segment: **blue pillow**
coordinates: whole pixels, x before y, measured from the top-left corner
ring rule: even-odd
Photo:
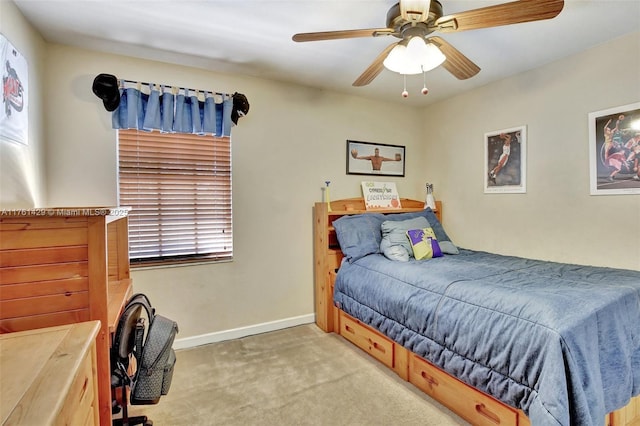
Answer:
[[[332,223],[336,231],[336,235],[342,251],[346,259],[351,263],[367,255],[371,254],[380,253],[380,243],[382,239],[381,228],[381,224],[384,219],[384,215],[379,213],[368,213],[364,214],[340,217]]]
[[[383,238],[380,248],[385,257],[387,257],[389,260],[405,262],[408,262],[410,258],[409,254],[403,246],[399,245],[389,245]]]
[[[382,238],[380,249],[385,256],[391,260],[404,261],[408,261],[410,257],[413,257],[413,251],[408,237],[406,232],[411,229],[422,228],[428,228],[430,225],[424,216],[418,216],[413,218],[399,221],[397,220],[386,220],[381,224]],[[398,250],[398,247],[402,248],[404,252]]]
[[[420,211],[404,213],[390,214],[385,215],[384,220],[406,220],[421,216],[426,218],[434,232],[437,240],[443,253],[450,254],[459,254],[459,250],[453,243],[445,231],[443,227],[430,207]]]

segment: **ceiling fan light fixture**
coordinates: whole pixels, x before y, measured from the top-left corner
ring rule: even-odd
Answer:
[[[401,75],[403,70],[407,70],[410,66],[409,59],[407,52],[407,47],[402,44],[397,44],[389,53],[385,59],[384,58],[383,64],[386,68],[394,72],[401,73]]]
[[[434,69],[443,63],[446,59],[445,55],[434,45],[430,43],[426,43],[422,37],[417,36],[411,38],[407,45],[399,44],[394,47],[383,62],[383,65],[388,69],[394,72],[405,75],[410,75],[419,74]]]
[[[429,71],[439,66],[446,61],[446,56],[434,45],[430,43],[424,45],[422,56],[420,56],[420,62],[423,72]]]
[[[416,57],[424,53],[424,49],[426,45],[424,38],[420,36],[414,36],[409,39],[407,46],[407,53],[412,57]]]

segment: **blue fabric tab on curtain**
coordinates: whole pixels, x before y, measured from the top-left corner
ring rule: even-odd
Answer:
[[[161,110],[161,131],[166,133],[173,132],[174,113],[174,103],[175,101],[173,93],[167,93],[163,91],[162,97]]]
[[[127,88],[122,91],[119,107],[112,113],[112,127],[119,129],[143,129],[144,114],[145,112],[148,96],[133,88]],[[143,96],[146,98],[143,103]]]
[[[122,88],[120,88],[120,102],[118,108],[112,112],[112,129],[119,129],[124,128],[122,125],[125,121],[127,107],[126,105],[127,103],[125,97],[125,90]]]
[[[216,126],[216,135],[223,135],[223,102],[220,102],[215,104]]]
[[[202,128],[202,118],[201,113],[203,112],[203,108],[201,108],[197,95],[191,95],[189,99],[190,99],[191,112],[192,128],[192,133],[200,135],[204,135]]]
[[[161,121],[160,98],[160,93],[158,90],[152,89],[149,95],[146,108],[146,112],[144,115],[143,125],[143,129],[148,131],[161,129]]]
[[[231,116],[233,105],[233,99],[229,97],[225,97],[223,104],[223,119],[222,134],[225,136],[230,136],[232,123]]]
[[[176,95],[165,91],[164,86],[159,90],[152,87],[148,95],[135,88],[120,88],[121,96],[119,107],[112,114],[112,128],[117,129],[159,130],[163,132],[173,132],[203,135],[210,134],[217,136],[230,136],[232,127],[231,114],[233,107],[233,100],[227,96],[220,102],[216,102],[216,97],[210,92],[204,92],[204,101],[199,100],[197,94],[191,95],[188,89],[183,89]]]
[[[142,101],[141,92],[135,89],[129,88],[131,89],[127,89],[128,109],[127,120],[127,127],[140,129],[142,124],[143,117],[143,105]]]
[[[176,95],[175,110],[175,114],[174,118],[173,131],[180,133],[191,133],[190,125],[187,127],[185,112],[185,106],[186,98],[183,93],[179,93]]]
[[[216,127],[216,121],[215,100],[210,92],[205,92],[205,98],[203,112],[203,132],[213,134],[222,134],[217,132]]]

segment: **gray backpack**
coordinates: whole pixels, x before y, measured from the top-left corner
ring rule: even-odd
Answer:
[[[132,353],[137,363],[137,368],[134,374],[128,379],[131,390],[130,399],[132,405],[146,405],[158,403],[161,396],[167,394],[170,387],[176,360],[175,353],[172,347],[178,328],[177,323],[163,316],[156,314],[146,295],[142,294],[136,294],[127,303],[121,315],[112,350],[112,371],[114,371],[114,355],[119,366],[115,366],[121,376],[128,368],[128,352],[133,344]],[[118,334],[130,332],[129,336]],[[120,347],[124,343],[128,348]]]

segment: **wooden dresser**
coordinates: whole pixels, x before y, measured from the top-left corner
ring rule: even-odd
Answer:
[[[92,321],[68,325],[4,334],[0,336],[0,370],[2,377],[0,384],[0,424],[5,425],[99,425],[99,417],[97,399],[97,379],[96,338],[100,329],[100,321]]]
[[[132,293],[129,264],[128,235],[128,208],[70,208],[15,210],[1,210],[0,215],[0,334],[95,320],[100,321],[100,328],[96,340],[98,403],[101,426],[111,425],[111,396],[109,351],[111,335],[114,331],[121,309]]]

